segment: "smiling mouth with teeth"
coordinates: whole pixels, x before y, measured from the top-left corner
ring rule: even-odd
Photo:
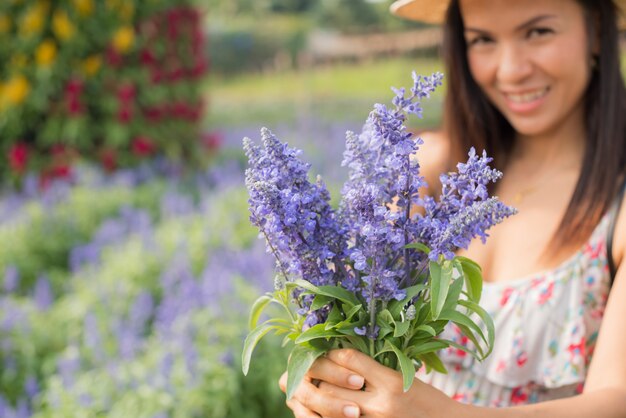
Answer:
[[[505,94],[505,97],[512,102],[517,103],[526,103],[531,102],[540,98],[544,96],[548,92],[549,88],[547,87],[542,89],[527,93],[521,94]]]

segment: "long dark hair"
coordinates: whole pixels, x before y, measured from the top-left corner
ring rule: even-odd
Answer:
[[[626,91],[620,70],[619,46],[616,5],[610,0],[577,0],[585,9],[589,42],[599,36],[599,56],[585,95],[586,141],[581,173],[566,211],[550,245],[550,250],[555,251],[564,244],[571,242],[579,242],[588,237],[603,215],[611,205],[624,178],[626,157]],[[444,29],[443,55],[447,70],[448,93],[445,100],[444,125],[447,134],[451,140],[453,161],[458,161],[471,145],[478,150],[485,149],[494,159],[495,167],[503,168],[513,148],[516,135],[512,126],[490,102],[473,79],[469,69],[463,23],[458,0],[452,0],[448,9]]]

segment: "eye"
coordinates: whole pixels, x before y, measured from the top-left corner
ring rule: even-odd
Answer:
[[[493,42],[493,39],[485,35],[479,35],[474,37],[467,39],[467,45],[468,47],[479,46],[487,45]]]
[[[528,30],[527,34],[527,38],[534,38],[543,37],[547,35],[553,34],[554,32],[551,28],[545,27],[536,27]]]

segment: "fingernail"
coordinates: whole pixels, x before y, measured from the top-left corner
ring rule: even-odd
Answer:
[[[364,382],[364,378],[362,376],[356,375],[350,375],[348,378],[348,383],[352,386],[359,389],[363,386]]]
[[[354,406],[345,406],[343,410],[344,415],[349,418],[357,418],[360,416],[360,412],[358,407]]]

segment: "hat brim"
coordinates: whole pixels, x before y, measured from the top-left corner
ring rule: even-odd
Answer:
[[[433,24],[440,24],[444,22],[446,13],[450,2],[449,0],[398,0],[391,4],[390,9],[392,14],[405,19],[423,22]],[[620,17],[618,23],[620,30],[626,30],[626,18],[624,14],[626,10],[626,0],[613,0],[620,12]]]

